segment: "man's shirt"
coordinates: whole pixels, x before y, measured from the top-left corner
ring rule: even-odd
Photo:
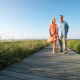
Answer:
[[[58,32],[59,37],[67,36],[67,32],[66,29],[70,27],[68,26],[67,22],[63,21],[62,23],[60,22],[57,23],[56,29]]]

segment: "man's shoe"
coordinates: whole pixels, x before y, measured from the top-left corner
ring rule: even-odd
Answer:
[[[65,54],[68,52],[66,51],[62,52]]]
[[[62,52],[62,50],[58,51],[61,52]]]

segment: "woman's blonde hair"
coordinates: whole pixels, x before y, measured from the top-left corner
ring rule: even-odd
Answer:
[[[52,24],[54,19],[56,18],[52,18],[50,24]]]

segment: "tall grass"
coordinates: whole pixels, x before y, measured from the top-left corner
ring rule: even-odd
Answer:
[[[67,46],[80,54],[80,40],[67,40]]]
[[[0,42],[0,69],[2,69],[12,64],[21,60],[26,57],[30,56],[31,55],[35,52],[43,48],[44,48],[50,44],[45,41],[47,40],[29,40],[27,41],[21,41],[7,42]]]

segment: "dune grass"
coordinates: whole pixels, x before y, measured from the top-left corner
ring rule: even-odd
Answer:
[[[30,40],[26,41],[19,41],[5,42],[0,42],[0,69],[2,69],[8,66],[21,60],[25,58],[26,57],[30,56],[31,55],[35,52],[40,50],[50,45],[50,44],[45,41],[47,40]]]
[[[80,40],[67,40],[67,46],[73,50],[80,54]]]

